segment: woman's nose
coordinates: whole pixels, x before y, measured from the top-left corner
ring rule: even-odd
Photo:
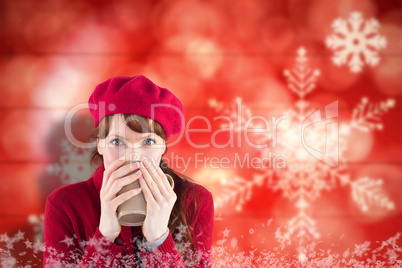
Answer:
[[[142,157],[143,154],[140,151],[136,150],[127,150],[125,156],[126,156],[126,160],[133,161],[141,161]]]

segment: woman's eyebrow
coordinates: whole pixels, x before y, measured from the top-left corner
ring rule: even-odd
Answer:
[[[151,137],[153,137],[154,134],[150,133],[146,134],[144,134],[139,140]],[[117,134],[111,134],[111,136],[119,139],[126,140],[127,140],[126,138]]]

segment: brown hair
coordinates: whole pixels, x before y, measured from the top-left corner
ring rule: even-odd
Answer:
[[[178,226],[182,224],[186,226],[186,232],[181,234],[184,239],[180,240],[181,245],[179,250],[181,254],[185,252],[186,248],[184,246],[186,241],[190,242],[194,254],[196,253],[191,231],[188,225],[189,220],[186,215],[183,205],[182,205],[188,194],[192,195],[194,199],[194,207],[189,209],[195,211],[198,207],[195,197],[194,186],[192,179],[170,168],[162,159],[160,163],[160,167],[164,173],[171,175],[174,180],[174,190],[177,196],[177,199],[172,210],[169,221],[169,229],[172,234],[176,231]],[[157,134],[166,142],[167,140],[165,133],[161,125],[157,122],[146,117],[130,114],[124,114],[124,121],[131,130],[141,133],[150,132]],[[89,137],[90,141],[106,138],[109,133],[111,123],[114,115],[109,115],[102,119]],[[99,154],[97,148],[91,153],[90,163],[93,165],[103,162],[103,156]],[[163,155],[167,153],[167,147],[166,149]],[[190,189],[194,193],[189,193]]]

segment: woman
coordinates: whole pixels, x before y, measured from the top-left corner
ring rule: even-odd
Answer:
[[[157,86],[143,75],[131,77],[114,77],[98,85],[90,97],[89,106],[94,122],[95,130],[92,136],[97,142],[97,147],[92,155],[91,163],[99,158],[103,161],[95,171],[92,177],[85,181],[61,187],[48,196],[45,209],[44,258],[44,266],[53,267],[211,267],[214,205],[211,193],[185,176],[172,170],[163,162],[162,157],[166,150],[166,144],[170,136],[181,132],[184,121],[182,104],[169,90]],[[118,220],[116,210],[118,206],[141,192],[143,193],[146,203],[146,216],[142,226],[135,227],[121,226]],[[118,195],[122,187],[139,180],[140,188]],[[174,180],[174,190],[170,186],[166,174],[171,175]],[[140,161],[133,165],[122,165],[128,160]],[[140,169],[135,174],[127,175],[135,169]]]

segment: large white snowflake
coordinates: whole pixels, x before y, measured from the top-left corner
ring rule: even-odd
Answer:
[[[363,97],[352,113],[350,121],[339,123],[333,119],[338,116],[337,108],[337,101],[325,106],[325,118],[321,119],[320,110],[313,109],[309,102],[305,100],[305,96],[314,90],[316,80],[321,71],[310,68],[304,47],[297,50],[296,65],[291,69],[284,70],[284,74],[288,80],[288,88],[300,97],[295,103],[295,107],[285,112],[286,118],[277,125],[277,138],[275,146],[259,150],[261,157],[268,155],[274,150],[277,155],[282,155],[286,157],[286,168],[263,168],[254,170],[252,178],[244,178],[236,177],[232,180],[225,180],[221,182],[224,186],[215,199],[215,206],[218,210],[228,204],[235,204],[237,210],[241,210],[246,201],[251,200],[254,187],[265,186],[275,191],[280,191],[285,198],[294,203],[298,213],[288,221],[287,229],[282,237],[289,239],[293,238],[304,244],[319,238],[320,234],[317,229],[315,220],[307,212],[312,202],[321,197],[322,191],[330,191],[339,186],[350,186],[352,198],[362,211],[369,211],[373,206],[389,210],[395,209],[395,205],[388,197],[382,186],[383,182],[381,178],[374,179],[366,176],[362,178],[351,178],[347,168],[345,153],[348,147],[348,138],[353,129],[365,132],[384,129],[381,123],[381,116],[395,105],[395,101],[391,99],[375,104],[370,103],[367,97]],[[249,116],[253,113],[248,109],[240,114],[231,112],[234,108],[232,104],[226,107],[215,100],[209,104],[226,114],[236,122],[239,117]],[[265,131],[265,135],[261,133],[259,143],[273,144],[272,135],[266,135],[270,131]],[[242,131],[246,127],[237,125],[235,131]]]
[[[332,27],[335,33],[327,37],[326,42],[327,47],[335,51],[335,53],[332,59],[335,65],[340,66],[348,62],[351,72],[360,72],[364,63],[373,66],[377,65],[380,59],[378,55],[377,50],[384,48],[387,42],[385,37],[377,34],[377,32],[380,26],[379,22],[374,18],[364,21],[361,12],[352,12],[347,20],[339,18],[333,21]]]

